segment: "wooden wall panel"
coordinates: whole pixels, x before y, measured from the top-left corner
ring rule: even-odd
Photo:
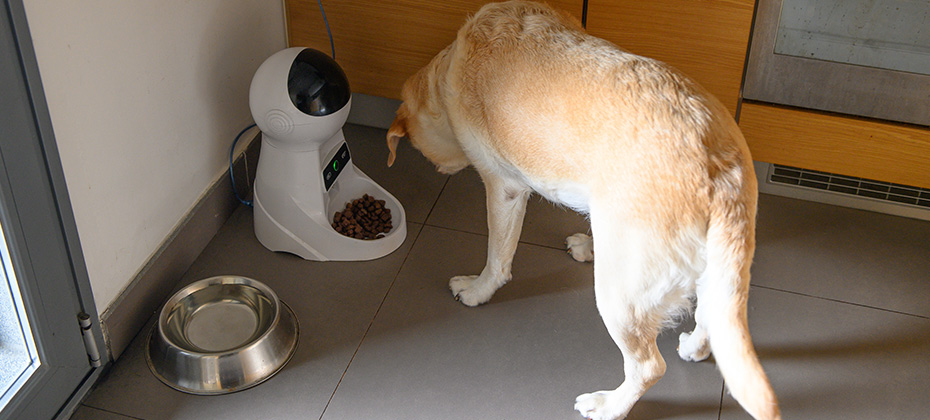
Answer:
[[[737,107],[745,59],[747,51],[754,5],[754,0],[588,0],[587,29],[589,33],[612,42],[630,52],[663,61],[675,67],[701,84],[719,99],[734,115]]]
[[[487,0],[329,0],[322,2],[335,40],[336,58],[347,74],[353,92],[398,99],[403,82],[431,60],[433,56],[453,41],[459,28],[470,14],[478,10]],[[330,44],[318,4],[315,0],[285,0],[289,46],[306,46],[330,53]],[[582,14],[583,0],[560,0],[548,2],[555,7],[570,12],[580,20]]]
[[[754,159],[767,162],[925,188],[930,188],[930,128],[890,123],[748,102],[743,102],[739,124],[748,142]]]

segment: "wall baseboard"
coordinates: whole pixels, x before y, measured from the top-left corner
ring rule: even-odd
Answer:
[[[233,212],[240,204],[231,192],[232,186],[228,170],[205,193],[198,202],[165,240],[160,247],[113,303],[101,315],[101,321],[111,360],[117,360],[148,321],[167,299],[176,287],[178,282]],[[233,169],[237,180],[244,181],[248,162],[248,173],[253,180],[261,145],[260,132],[251,137],[249,145],[234,163]],[[241,197],[247,193],[247,186],[237,185]]]

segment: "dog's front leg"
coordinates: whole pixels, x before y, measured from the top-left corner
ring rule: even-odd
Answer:
[[[468,306],[475,306],[487,302],[498,288],[511,279],[511,269],[513,257],[518,243],[530,190],[526,186],[490,173],[482,173],[487,198],[489,241],[486,265],[479,276],[454,276],[450,282],[450,287],[455,298]]]

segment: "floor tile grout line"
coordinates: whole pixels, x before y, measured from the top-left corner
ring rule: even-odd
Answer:
[[[437,195],[434,201],[423,222],[424,225],[427,225],[431,215],[438,203],[443,193],[451,179],[451,175],[447,175],[442,187]]]
[[[930,320],[930,317],[896,310],[890,309],[837,299],[814,295],[804,293],[775,287],[751,284],[752,287],[791,294],[838,303],[845,304],[897,314],[922,319],[926,319]],[[435,228],[453,232],[463,233],[487,237],[487,234],[432,224],[424,222],[422,226]],[[548,245],[525,241],[519,241],[520,244],[525,244],[555,250],[564,250],[564,249]]]
[[[432,205],[427,213],[419,230],[401,264],[399,268],[374,314],[347,365],[322,411],[319,420],[323,419],[328,408],[335,396],[343,380],[369,332],[383,305],[394,286],[410,255],[416,242],[423,230],[422,226],[427,226],[427,222],[438,203],[452,176],[447,176]]]
[[[432,224],[424,223],[423,226],[428,227],[440,229],[448,231],[468,234],[486,237],[490,236],[488,234],[475,232],[471,231]],[[520,240],[519,243],[549,249],[560,251],[566,251],[568,247],[560,247],[543,244],[527,241]]]
[[[421,227],[411,243],[410,248],[399,266],[394,278],[388,287],[383,297],[371,319],[352,356],[346,366],[329,399],[324,407],[319,420],[323,420],[326,412],[347,373],[372,327],[384,304],[405,266],[423,229]]]
[[[801,296],[824,300],[838,303],[845,304],[897,314],[922,319],[930,320],[930,316],[927,316],[900,311],[848,301],[820,296],[774,287],[752,284],[751,286],[763,289],[793,294]],[[470,234],[487,237],[489,234],[475,232],[467,230],[453,228],[424,222],[422,226],[427,226],[439,229],[455,232]],[[519,243],[541,247],[556,250],[563,250],[565,249],[549,245],[520,240]],[[433,212],[431,208],[430,214]]]
[[[451,179],[451,176],[447,176],[447,178],[437,197],[424,220],[423,226],[426,226],[443,229],[455,232],[473,234],[487,237],[489,234],[473,232],[466,230],[452,228],[435,224],[429,223],[429,220],[435,208],[438,204],[438,202]],[[563,248],[521,240],[519,243],[527,244],[557,250],[564,250],[567,248]],[[587,233],[590,235],[590,228]],[[540,200],[545,201],[541,197]]]
[[[123,417],[126,417],[135,420],[143,420],[143,418],[133,416],[103,408],[92,406],[82,402],[79,406],[83,406],[91,409],[105,412]]]
[[[450,227],[433,224],[424,223],[424,226],[440,229],[452,232],[462,233],[480,236],[486,237],[490,236],[488,234],[475,232],[461,229],[452,228]]]
[[[724,379],[722,382],[720,398],[718,408],[718,419],[716,420],[721,420],[722,416],[722,411],[726,388],[726,383]]]
[[[927,320],[930,320],[930,317],[901,311],[873,306],[854,302],[847,301],[804,293],[767,286],[751,284],[751,287],[754,287],[767,290],[780,292],[832,302],[844,304],[891,313],[901,315]]]

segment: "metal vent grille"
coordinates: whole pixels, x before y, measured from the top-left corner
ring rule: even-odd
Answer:
[[[769,181],[773,183],[797,186],[813,189],[830,191],[841,194],[868,198],[912,206],[925,209],[930,208],[930,189],[921,188],[828,173],[779,165],[772,165],[772,169],[769,173]]]

